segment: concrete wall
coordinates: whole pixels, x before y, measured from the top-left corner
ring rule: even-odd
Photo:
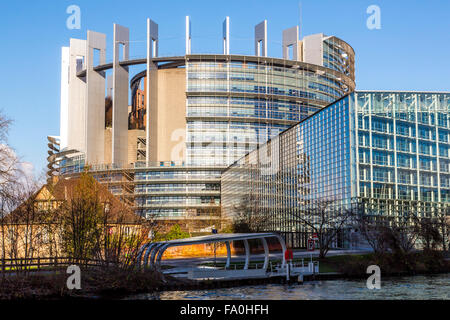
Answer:
[[[318,65],[323,66],[323,34],[316,34],[312,35],[303,37],[303,62],[314,64]]]
[[[68,98],[69,90],[69,80],[70,58],[70,47],[62,47],[61,70],[61,85],[60,108],[60,148],[61,150],[67,147],[68,141],[68,132],[69,116],[68,112],[69,106],[69,96]]]
[[[264,20],[264,21],[255,26],[254,36],[255,54],[257,56],[262,56],[267,57],[267,20]],[[261,43],[261,47],[259,47],[259,43]]]
[[[104,138],[105,116],[105,72],[98,72],[93,69],[94,65],[94,50],[99,50],[99,64],[104,64],[106,60],[105,58],[106,50],[106,35],[88,30],[87,35],[86,77],[88,85],[86,92],[86,163],[90,164],[99,164],[104,163]]]
[[[150,141],[146,140],[149,147],[149,161],[184,161],[186,152],[185,136],[186,132],[186,95],[185,91],[186,85],[186,76],[185,69],[163,69],[157,71],[153,69],[150,73],[150,88],[149,127]]]
[[[108,163],[106,164],[112,163],[112,128],[105,128],[104,135],[104,163]]]
[[[300,50],[301,46],[301,42],[299,40],[299,28],[300,27],[296,26],[285,30],[283,30],[282,37],[282,41],[283,59],[286,59],[300,61],[302,60],[302,54]],[[292,59],[289,55],[289,49],[292,45]]]
[[[116,24],[114,24],[113,71],[113,96],[112,133],[112,163],[124,166],[123,165],[127,164],[128,156],[128,90],[129,72],[128,67],[122,67],[119,63],[121,44],[123,52],[122,60],[129,60],[129,29]]]
[[[85,101],[86,97],[86,79],[77,77],[77,71],[83,70],[87,53],[86,40],[74,39],[70,39],[69,58],[69,79],[68,102],[68,126],[67,130],[68,134],[67,139],[67,147],[70,149],[75,149],[86,153],[86,125],[85,127],[86,115]]]

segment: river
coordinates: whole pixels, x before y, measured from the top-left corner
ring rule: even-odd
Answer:
[[[375,289],[371,290],[367,289],[365,280],[338,280],[316,281],[306,282],[302,285],[295,284],[293,285],[271,284],[218,289],[183,291],[168,291],[155,294],[142,294],[128,298],[134,299],[161,300],[226,300],[231,299],[240,300],[263,299],[286,300],[345,300],[349,299],[356,300],[388,299],[386,300],[399,299],[413,300],[422,299],[450,299],[450,274],[439,274],[441,275],[400,277],[381,279],[381,289]]]

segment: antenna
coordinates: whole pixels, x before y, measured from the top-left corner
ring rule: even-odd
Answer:
[[[301,2],[300,0],[298,4],[299,8],[299,36],[301,40],[302,38],[302,11]]]

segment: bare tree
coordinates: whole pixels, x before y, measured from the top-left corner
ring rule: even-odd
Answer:
[[[4,193],[10,190],[10,184],[14,183],[19,171],[18,160],[14,152],[10,146],[8,146],[7,141],[8,133],[11,120],[7,118],[2,114],[0,112],[0,192],[4,196],[9,196]]]
[[[441,238],[441,242],[443,251],[446,251],[450,249],[450,241],[449,243],[450,235],[450,207],[446,207],[444,208],[438,208],[435,215],[435,224]]]
[[[383,228],[382,239],[387,245],[389,249],[393,252],[404,254],[408,253],[414,249],[418,236],[416,231],[417,227],[412,220],[408,217],[395,217],[394,219],[390,219],[389,223]]]
[[[430,218],[426,217],[427,218],[416,219],[416,223],[417,227],[416,230],[418,238],[421,240],[423,248],[428,250],[432,250],[436,249],[439,245],[443,243],[443,240],[438,227],[434,221]]]
[[[313,200],[303,206],[303,209],[295,212],[292,217],[293,221],[303,225],[312,232],[317,233],[319,248],[319,257],[324,258],[330,249],[337,240],[338,236],[344,232],[345,227],[349,225],[352,221],[353,214],[353,210],[336,204],[335,200],[325,199],[319,199],[317,200]]]
[[[35,217],[36,210],[33,202],[28,200],[37,190],[37,184],[32,177],[25,175],[21,168],[21,164],[13,149],[7,143],[7,139],[8,131],[11,121],[0,114],[0,210],[1,244],[1,257],[3,261],[7,258],[16,259],[23,259],[20,270],[28,270],[27,263],[30,261],[26,258],[32,258],[36,249],[36,240],[37,242],[35,223],[36,215]]]
[[[401,208],[391,208],[391,215],[366,214],[368,212],[361,212],[357,215],[355,220],[363,237],[376,253],[381,254],[391,252],[404,254],[408,253],[414,249],[423,229],[415,207]]]
[[[125,270],[132,270],[135,268],[140,248],[148,241],[149,234],[153,229],[154,221],[145,219],[134,215],[123,203],[111,203],[109,200],[104,207],[102,218],[102,227],[103,233],[97,240],[96,258],[104,261],[107,266],[112,265]]]
[[[373,250],[375,253],[379,254],[383,253],[387,251],[387,244],[383,240],[383,232],[384,224],[375,217],[368,215],[362,214],[358,214],[356,217],[357,226],[362,236]]]
[[[240,233],[246,233],[259,232],[263,231],[264,227],[265,219],[261,213],[259,209],[258,201],[253,194],[245,194],[242,198],[239,204],[235,208],[236,215],[233,217],[232,228],[233,232]]]

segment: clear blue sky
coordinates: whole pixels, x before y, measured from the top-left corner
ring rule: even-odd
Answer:
[[[160,55],[184,54],[184,17],[190,14],[192,23],[192,53],[221,53],[221,27],[225,16],[231,16],[231,54],[253,54],[253,26],[264,19],[268,19],[269,56],[281,57],[281,30],[299,24],[299,0],[206,0],[177,1],[173,0],[69,0],[53,1],[2,1],[0,8],[0,25],[2,32],[0,56],[1,69],[0,84],[0,109],[14,120],[9,141],[21,158],[34,164],[36,173],[40,173],[45,166],[47,156],[46,135],[59,135],[60,63],[61,46],[68,46],[70,37],[85,39],[87,29],[107,34],[108,50],[111,51],[113,22],[130,28],[132,41],[131,56],[143,56],[145,52],[146,18],[150,18],[159,23]],[[358,0],[302,0],[302,35],[321,33],[338,36],[348,42],[356,51],[356,75],[357,89],[398,90],[450,91],[450,2],[433,0],[428,1]],[[66,8],[73,3],[81,8],[81,30],[66,29]],[[370,30],[366,27],[367,7],[374,4],[381,8],[381,30]],[[113,58],[108,51],[107,60]],[[131,71],[143,70],[138,68]]]

